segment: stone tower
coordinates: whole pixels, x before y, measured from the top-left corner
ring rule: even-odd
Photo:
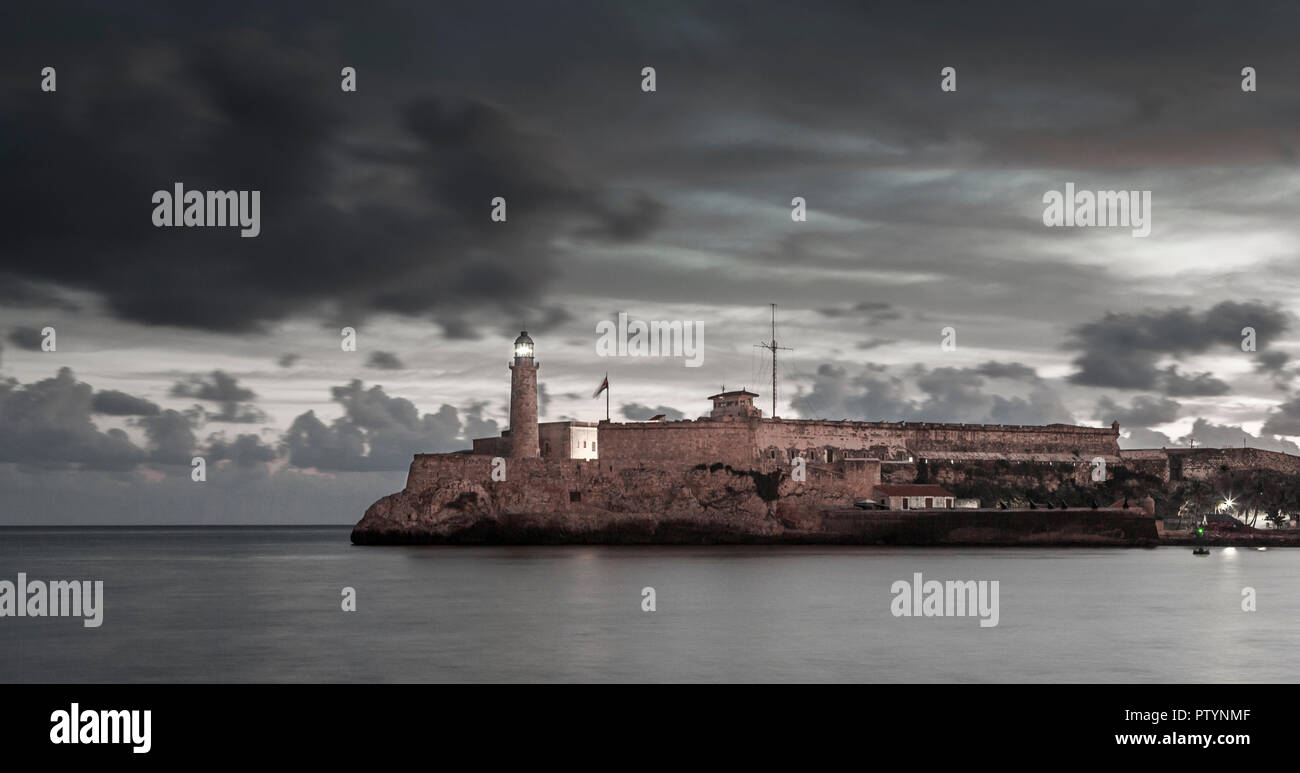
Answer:
[[[534,360],[534,343],[525,330],[521,332],[514,344],[514,359],[510,367],[512,372],[509,422],[511,457],[520,458],[535,458],[540,456],[538,416],[537,375],[538,364]]]

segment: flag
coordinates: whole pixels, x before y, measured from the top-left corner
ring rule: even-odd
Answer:
[[[608,379],[607,374],[599,387],[593,394],[593,399],[599,396],[602,392],[607,390],[609,386]]]

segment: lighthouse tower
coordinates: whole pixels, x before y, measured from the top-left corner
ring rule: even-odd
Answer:
[[[538,416],[537,381],[537,364],[534,358],[534,342],[524,330],[514,342],[514,359],[511,365],[510,432],[511,458],[535,458],[540,456]]]

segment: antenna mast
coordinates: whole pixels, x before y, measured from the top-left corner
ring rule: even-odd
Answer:
[[[776,337],[775,322],[775,315],[776,303],[770,304],[772,312],[771,323],[771,340],[755,346],[769,350],[772,355],[772,407],[771,418],[776,418],[777,388],[777,354],[778,350],[793,350],[788,347],[778,346]]]

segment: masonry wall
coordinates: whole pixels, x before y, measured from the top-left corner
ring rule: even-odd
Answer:
[[[1291,475],[1300,474],[1300,457],[1284,453],[1252,448],[1168,449],[1170,478],[1174,480],[1204,480],[1220,475],[1225,470],[1270,470]]]
[[[1119,454],[1117,429],[1060,425],[1035,426],[914,423],[760,420],[745,422],[600,423],[600,458],[680,459],[684,461],[733,462],[789,460],[797,456],[816,462],[831,462],[848,457],[868,457],[886,460],[905,460],[924,453],[952,451],[1061,454],[1115,457]]]
[[[752,464],[758,460],[754,422],[710,422],[679,421],[646,423],[617,423],[603,422],[598,425],[598,458],[603,459],[646,460],[673,460],[689,464],[700,463]]]
[[[505,436],[472,439],[472,451],[473,455],[509,457],[512,449],[510,438]]]

